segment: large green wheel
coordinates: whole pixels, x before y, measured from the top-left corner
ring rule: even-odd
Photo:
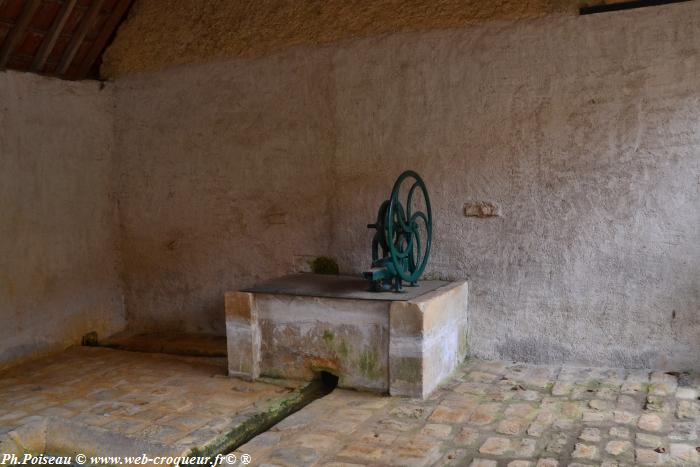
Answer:
[[[384,238],[388,247],[388,252],[397,274],[400,279],[411,284],[415,284],[424,271],[428,261],[432,242],[432,211],[429,197],[425,183],[417,173],[409,170],[402,173],[395,182],[389,202],[385,212],[385,218],[382,226],[385,230]],[[402,187],[406,181],[411,184],[406,199],[405,208],[399,199]],[[414,204],[417,196],[422,196],[425,211],[416,208]],[[425,238],[421,238],[421,225],[424,230]]]

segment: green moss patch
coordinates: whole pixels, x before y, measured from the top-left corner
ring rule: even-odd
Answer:
[[[339,268],[337,262],[332,258],[323,256],[319,256],[310,262],[311,271],[316,274],[320,274],[335,275],[339,274]]]
[[[260,434],[266,431],[290,415],[298,411],[310,403],[328,394],[332,389],[328,388],[322,380],[315,380],[301,388],[293,391],[280,400],[276,401],[265,409],[255,409],[248,415],[246,419],[229,432],[223,434],[211,442],[204,446],[193,448],[189,451],[188,456],[214,456],[231,452]]]

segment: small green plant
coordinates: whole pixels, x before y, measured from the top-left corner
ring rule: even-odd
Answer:
[[[319,256],[310,262],[311,271],[316,274],[322,274],[335,275],[339,274],[339,268],[337,262],[332,258],[327,257],[323,256]]]
[[[99,345],[98,340],[98,336],[97,332],[93,331],[82,336],[81,343],[82,346],[97,346]]]

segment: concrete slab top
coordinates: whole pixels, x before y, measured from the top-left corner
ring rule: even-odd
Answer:
[[[367,281],[360,277],[339,275],[325,275],[306,273],[289,275],[263,282],[242,291],[252,293],[279,294],[331,298],[388,301],[408,301],[435,290],[450,283],[445,281],[429,280],[419,281],[416,287],[405,286],[401,293],[389,292],[373,292],[369,290]]]

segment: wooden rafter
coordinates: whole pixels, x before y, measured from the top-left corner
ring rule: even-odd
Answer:
[[[5,36],[0,39],[0,70],[10,67],[17,70],[38,72],[69,79],[85,79],[98,61],[116,30],[127,15],[128,11],[134,0],[15,0],[0,0],[0,28]],[[11,13],[5,11],[10,4],[14,5]],[[78,23],[75,27],[70,26],[77,17]],[[43,8],[43,4],[50,4],[50,8]],[[18,15],[16,8],[21,8]],[[58,53],[58,47],[63,51]]]
[[[126,12],[133,0],[119,0],[112,13],[103,27],[98,36],[94,41],[84,60],[80,65],[78,69],[70,78],[73,79],[84,79],[90,71],[95,60],[99,57],[111,35],[116,28]]]
[[[6,38],[0,51],[0,69],[4,69],[8,62],[14,49],[18,46],[20,42],[25,36],[26,30],[30,23],[34,14],[41,3],[41,0],[29,0],[25,5],[17,22]]]
[[[103,4],[104,0],[93,0],[85,15],[81,21],[77,30],[74,34],[59,64],[57,72],[60,75],[65,75],[73,60],[83,40],[92,26]]]
[[[77,2],[77,0],[67,0],[62,6],[60,11],[57,17],[54,21],[49,31],[48,31],[32,64],[32,70],[36,71],[40,71],[44,68],[47,59],[54,47],[61,33]]]

